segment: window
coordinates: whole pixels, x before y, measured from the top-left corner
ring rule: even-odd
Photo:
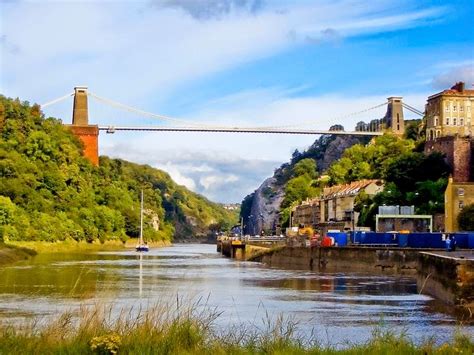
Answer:
[[[452,110],[453,108],[453,112],[456,112],[457,110],[457,106],[455,105],[453,105]]]
[[[439,119],[437,118],[435,118],[435,126],[438,126],[439,124]]]
[[[464,201],[459,201],[459,209],[463,209],[464,207]]]
[[[464,108],[461,104],[459,108],[460,112],[463,112],[464,110]]]
[[[450,119],[448,116],[446,119],[446,125],[450,125]]]
[[[441,132],[439,129],[436,133],[436,137],[440,137],[441,133]]]
[[[457,122],[456,118],[453,118],[453,124],[455,127]]]
[[[448,103],[446,103],[445,111],[448,112],[450,111],[450,104]]]
[[[459,121],[460,126],[464,126],[464,119],[462,118],[460,118],[460,123]]]

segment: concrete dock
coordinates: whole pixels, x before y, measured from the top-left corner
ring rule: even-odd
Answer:
[[[470,313],[471,317],[474,315],[474,250],[464,250],[463,251],[449,252],[438,251],[420,252],[418,260],[417,273],[417,282],[418,288],[421,293],[428,294],[443,301],[448,304],[461,307],[465,309]]]

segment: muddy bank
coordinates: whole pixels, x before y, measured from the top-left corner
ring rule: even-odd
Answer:
[[[6,245],[0,242],[0,265],[3,265],[12,263],[23,260],[26,260],[37,254],[34,250],[26,248],[19,247]]]

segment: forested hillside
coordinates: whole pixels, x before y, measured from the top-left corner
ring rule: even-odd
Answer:
[[[110,239],[124,240],[138,235],[139,221],[139,192],[144,189],[145,213],[144,234],[150,240],[169,240],[207,234],[209,227],[227,226],[235,222],[232,214],[221,207],[173,182],[167,173],[147,166],[105,157],[100,157],[100,167],[94,167],[81,156],[82,145],[79,140],[63,127],[60,120],[44,117],[38,106],[0,96],[0,238],[12,240],[34,240],[53,241],[69,239],[92,241],[96,239],[103,241]]]

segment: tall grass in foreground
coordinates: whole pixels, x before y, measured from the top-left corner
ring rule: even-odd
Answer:
[[[0,325],[0,354],[210,354],[214,355],[223,354],[457,354],[474,354],[474,341],[460,332],[448,343],[437,345],[432,340],[417,345],[406,336],[375,329],[371,339],[363,344],[348,344],[342,349],[322,345],[314,340],[304,340],[296,331],[297,326],[294,322],[279,317],[273,320],[269,317],[264,323],[263,329],[249,328],[238,326],[223,330],[215,326],[215,321],[221,314],[215,309],[205,309],[196,303],[184,308],[173,305],[156,305],[146,310],[123,310],[117,315],[111,306],[83,307],[75,312],[68,312],[45,324],[35,321],[22,325]]]

